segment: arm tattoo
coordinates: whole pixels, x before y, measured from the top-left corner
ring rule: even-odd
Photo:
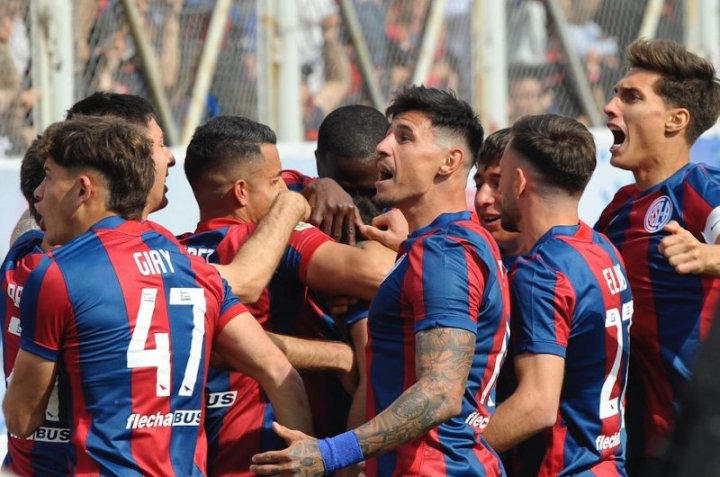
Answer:
[[[462,400],[475,349],[475,335],[468,331],[452,328],[437,328],[416,333],[416,365],[417,381],[400,396],[386,409],[374,418],[356,429],[363,454],[367,457],[390,450],[404,443],[419,437],[456,414],[456,408],[452,405]]]

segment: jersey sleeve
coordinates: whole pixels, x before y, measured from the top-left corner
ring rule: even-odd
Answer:
[[[65,330],[73,312],[64,278],[56,263],[45,256],[38,266],[29,276],[24,288],[20,303],[21,321],[22,330],[20,348],[49,361],[56,361],[62,344]]]
[[[318,248],[325,243],[333,241],[333,239],[312,225],[300,221],[291,234],[288,245],[280,261],[278,268],[282,273],[295,277],[303,283],[306,283],[307,271],[313,255]]]
[[[221,303],[218,324],[215,333],[219,335],[222,330],[232,319],[238,315],[249,311],[232,292],[229,285],[225,279],[221,279],[223,288],[223,299]]]
[[[282,178],[289,190],[300,192],[311,183],[317,179],[305,175],[298,171],[294,170],[283,170],[281,174]]]
[[[720,235],[720,171],[713,168],[708,168],[703,165],[692,170],[684,184],[684,203],[682,208],[683,220],[687,229],[699,238],[704,239],[705,243],[714,244]]]
[[[575,292],[565,275],[551,267],[540,258],[532,258],[517,260],[511,275],[510,287],[512,300],[511,307],[511,333],[514,353],[549,354],[565,357],[570,331],[571,319],[575,302]]]
[[[412,312],[415,324],[415,332],[441,327],[464,329],[477,334],[477,318],[484,292],[488,268],[475,254],[466,249],[461,242],[450,237],[438,234],[430,236],[413,244],[407,254],[408,266],[402,289],[402,301]]]

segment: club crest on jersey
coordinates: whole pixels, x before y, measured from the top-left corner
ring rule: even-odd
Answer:
[[[668,196],[663,195],[652,202],[646,213],[644,220],[644,229],[649,233],[654,233],[660,230],[671,220],[673,212],[672,202]]]

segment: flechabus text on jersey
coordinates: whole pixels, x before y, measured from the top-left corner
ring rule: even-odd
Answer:
[[[198,426],[201,422],[201,410],[178,410],[178,411],[167,413],[158,412],[154,414],[147,414],[133,413],[128,418],[126,428],[131,429],[183,426]]]

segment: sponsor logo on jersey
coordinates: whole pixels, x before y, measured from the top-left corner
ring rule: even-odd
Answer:
[[[491,416],[485,416],[477,412],[473,412],[468,415],[465,421],[465,423],[473,427],[481,429],[485,429],[489,422]]]
[[[673,207],[669,196],[663,195],[652,202],[646,213],[644,220],[644,229],[649,233],[654,233],[659,231],[671,220],[673,213]]]
[[[301,231],[315,227],[312,224],[304,222],[300,221],[302,222],[298,222],[294,228],[295,231]]]
[[[229,407],[233,405],[236,399],[237,391],[227,391],[229,392],[207,393],[206,404],[207,408],[220,408]]]
[[[158,412],[154,414],[146,414],[134,413],[129,416],[126,425],[126,429],[135,429],[165,427],[186,426],[199,426],[201,422],[201,410],[179,410],[174,412],[164,413]]]
[[[70,429],[66,428],[43,427],[38,428],[32,435],[24,439],[11,434],[15,438],[25,440],[29,440],[43,442],[68,443],[70,439]]]
[[[620,445],[620,433],[619,431],[611,435],[599,435],[596,439],[596,449],[599,451],[610,449],[616,447]]]

